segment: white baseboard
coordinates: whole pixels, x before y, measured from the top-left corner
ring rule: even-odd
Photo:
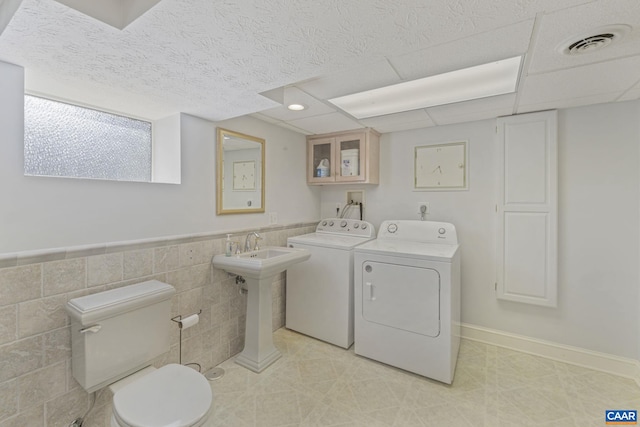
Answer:
[[[461,324],[461,338],[485,343],[518,351],[596,370],[632,379],[640,386],[640,361],[635,360],[556,343],[504,332],[468,324]]]

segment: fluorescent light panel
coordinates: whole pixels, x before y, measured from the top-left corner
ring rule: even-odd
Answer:
[[[359,119],[367,118],[447,104],[515,92],[521,64],[522,56],[511,58],[406,82],[367,91],[330,99],[329,101],[346,112]]]

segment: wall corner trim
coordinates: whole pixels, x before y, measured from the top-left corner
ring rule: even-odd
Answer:
[[[461,326],[461,334],[463,338],[547,358],[553,360],[583,367],[624,377],[634,380],[640,387],[640,361],[585,349],[537,339],[464,323]]]

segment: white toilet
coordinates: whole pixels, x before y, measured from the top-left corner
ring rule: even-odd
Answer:
[[[176,290],[170,285],[153,280],[73,299],[68,302],[66,308],[72,320],[72,369],[74,378],[90,393],[108,385],[113,392],[113,413],[111,421],[112,427],[141,427],[146,426],[197,427],[203,425],[208,419],[212,404],[212,391],[205,377],[193,369],[177,364],[169,364],[157,369],[151,366],[152,359],[170,350],[170,322],[171,298]]]

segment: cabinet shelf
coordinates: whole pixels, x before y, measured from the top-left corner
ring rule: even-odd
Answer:
[[[307,181],[309,185],[339,184],[344,183],[379,184],[379,134],[371,129],[363,129],[351,131],[309,136],[307,138]]]

